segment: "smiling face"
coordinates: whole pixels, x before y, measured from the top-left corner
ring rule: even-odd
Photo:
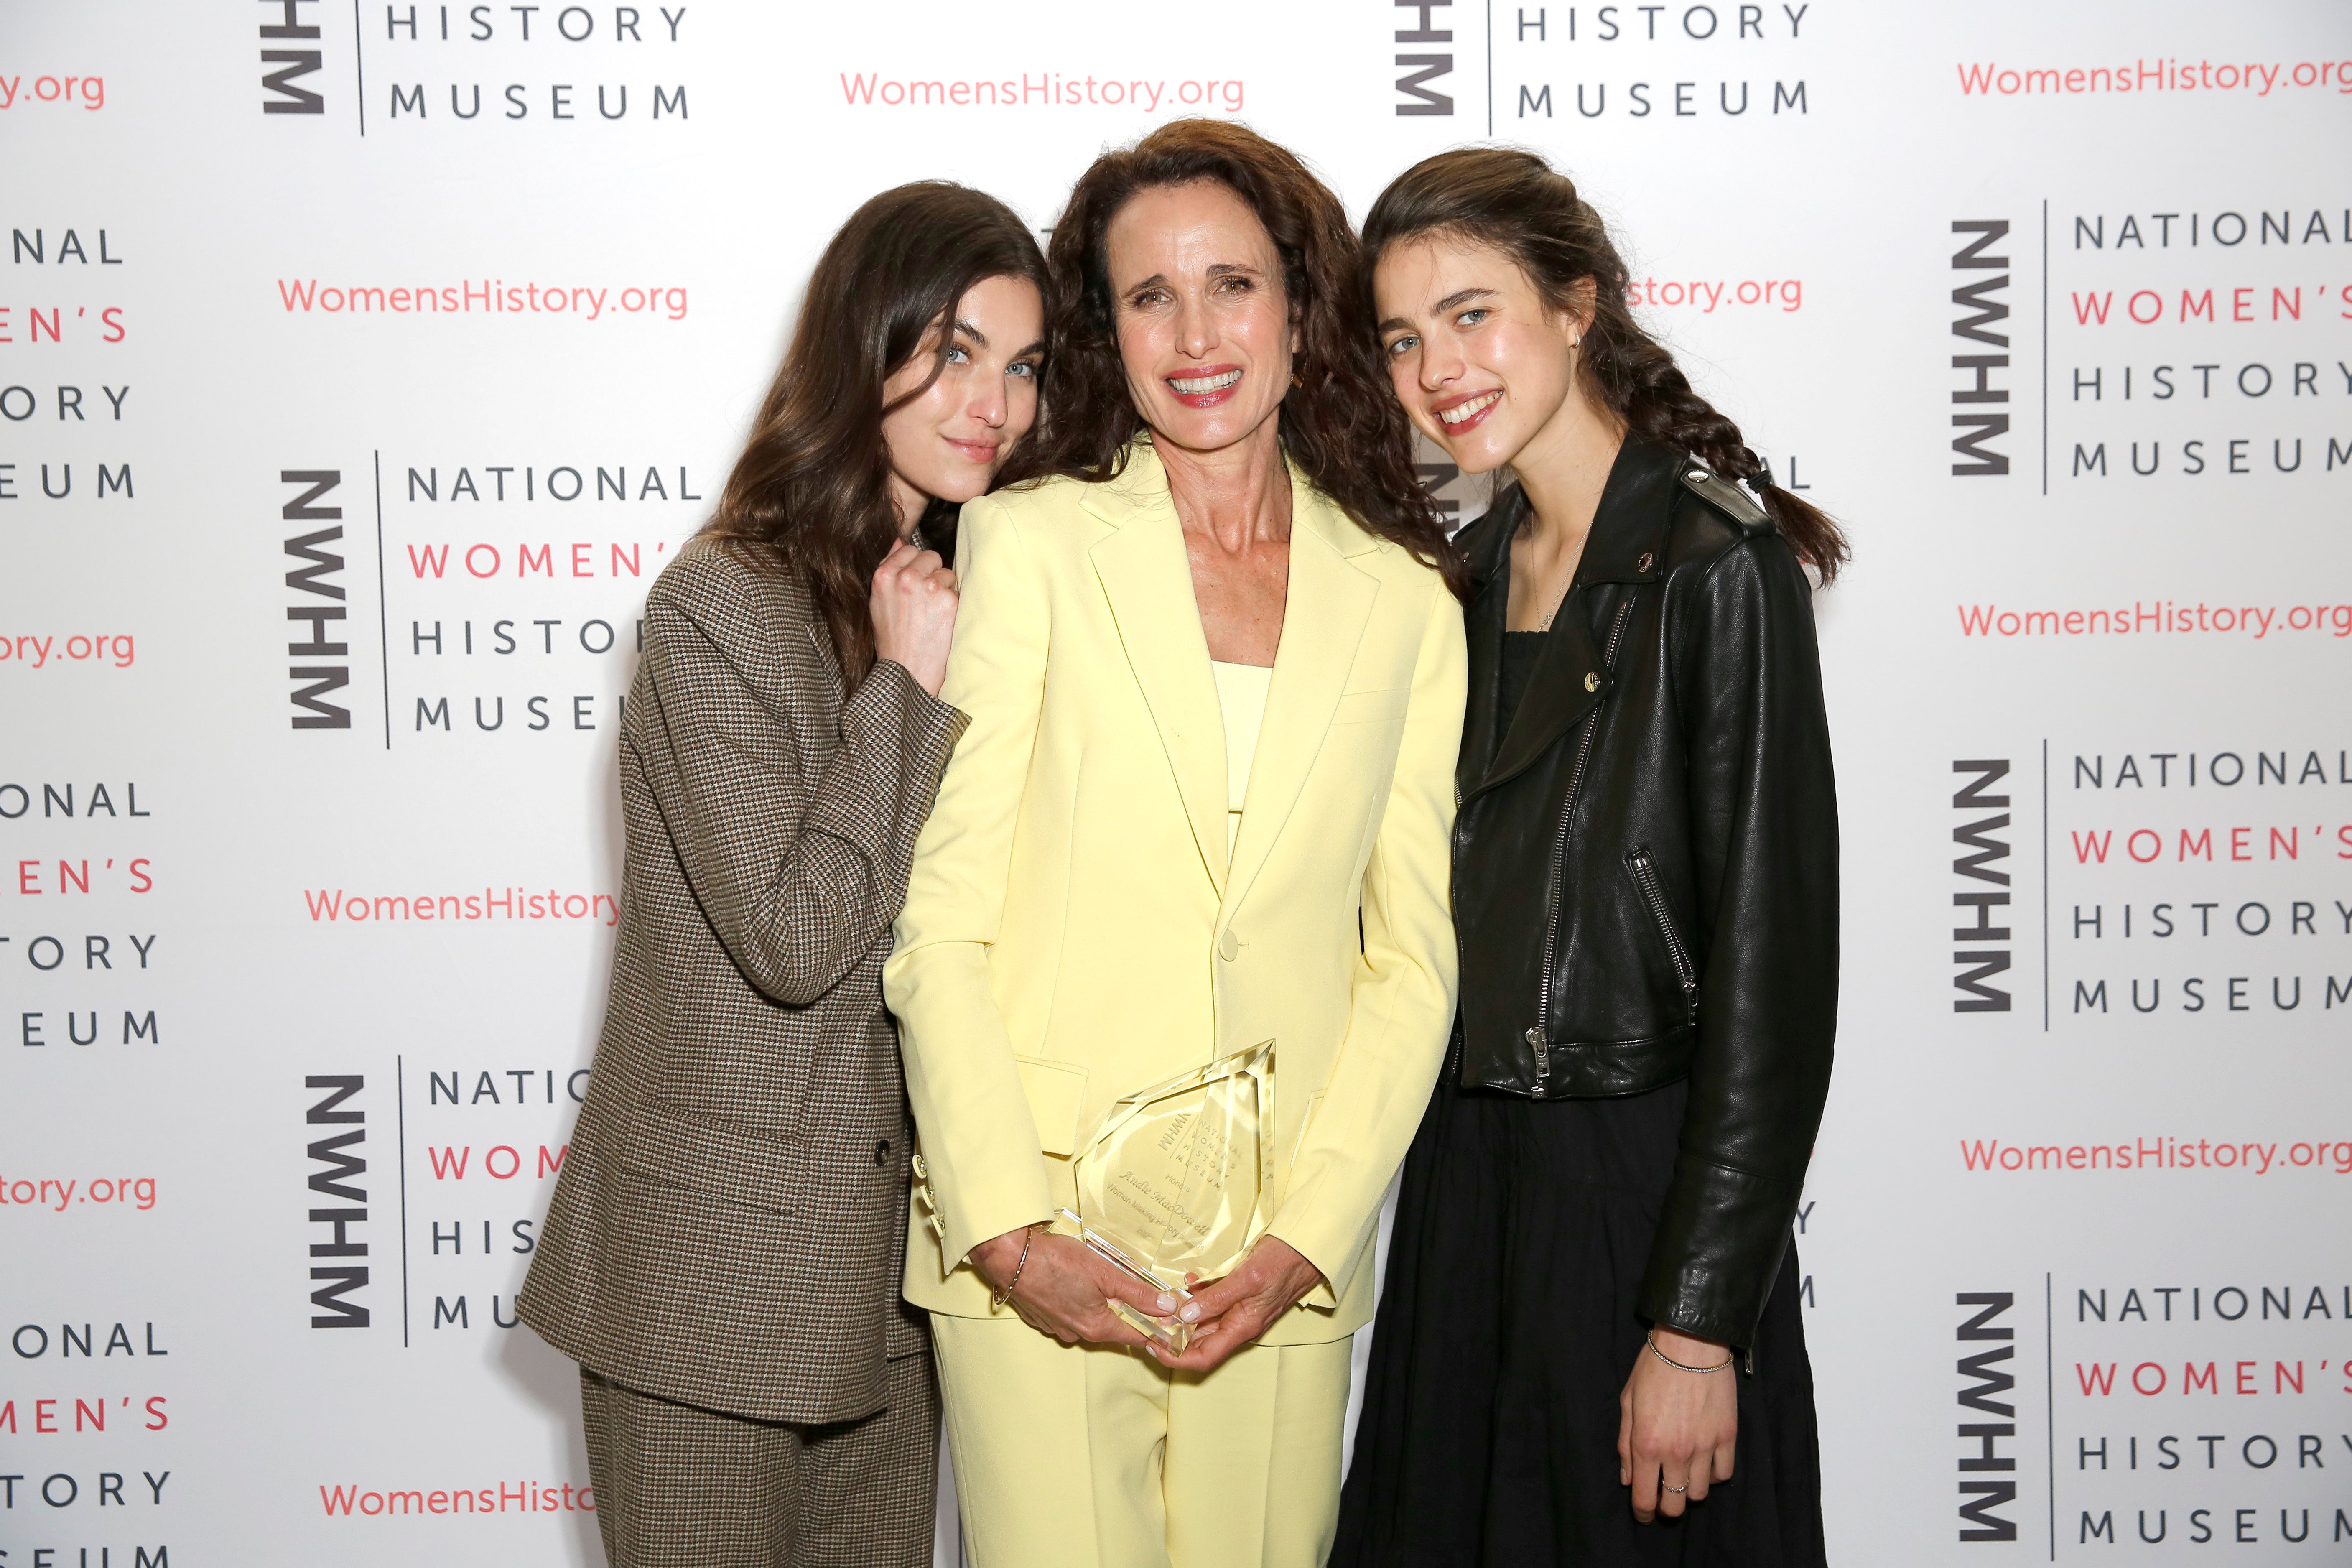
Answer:
[[[1146,190],[1127,202],[1107,227],[1106,252],[1118,345],[1133,405],[1159,439],[1201,453],[1225,448],[1270,427],[1288,388],[1297,341],[1276,246],[1246,202],[1221,183],[1205,181]]]
[[[1392,245],[1383,253],[1375,271],[1374,290],[1380,334],[1394,392],[1416,426],[1466,473],[1484,473],[1513,461],[1524,447],[1582,414],[1574,375],[1575,348],[1590,318],[1590,306],[1566,312],[1551,310],[1516,261],[1493,247],[1453,236],[1433,233]]]
[[[1043,305],[1037,288],[1024,279],[997,276],[972,286],[917,351],[884,383],[885,407],[922,385],[936,363],[942,332],[949,341],[947,362],[929,386],[884,418],[881,429],[890,455],[892,493],[903,531],[911,527],[930,498],[961,503],[984,494],[1011,448],[1028,432],[1037,415],[1037,367],[1043,353]]]

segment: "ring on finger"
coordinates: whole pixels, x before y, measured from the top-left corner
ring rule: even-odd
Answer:
[[[1669,1493],[1682,1494],[1688,1490],[1687,1485],[1682,1486],[1667,1486],[1663,1489]]]

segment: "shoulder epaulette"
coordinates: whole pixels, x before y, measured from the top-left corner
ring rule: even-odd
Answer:
[[[1679,474],[1683,487],[1703,499],[1748,533],[1770,532],[1775,527],[1773,520],[1751,496],[1738,484],[1714,472],[1704,464],[1685,459]]]

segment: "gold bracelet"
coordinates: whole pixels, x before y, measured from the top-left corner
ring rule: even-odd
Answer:
[[[1725,1362],[1712,1366],[1692,1366],[1674,1361],[1658,1349],[1654,1342],[1654,1328],[1644,1339],[1650,1352],[1669,1366],[1684,1372],[1702,1374],[1720,1372],[1730,1367],[1737,1359],[1736,1353],[1727,1352]]]
[[[1006,1305],[1022,1275],[1037,1235],[1047,1226],[1043,1223],[1034,1223],[1025,1227],[1024,1245],[1015,1268],[1002,1290],[992,1291],[992,1310],[999,1310]]]

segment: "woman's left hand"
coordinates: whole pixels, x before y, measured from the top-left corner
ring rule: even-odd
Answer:
[[[1165,1365],[1188,1372],[1207,1372],[1250,1344],[1324,1279],[1321,1272],[1293,1247],[1276,1236],[1265,1235],[1257,1241],[1243,1262],[1231,1273],[1195,1292],[1176,1315],[1195,1327],[1191,1345],[1181,1357],[1171,1356],[1155,1344],[1153,1352]]]
[[[1661,1514],[1673,1518],[1706,1496],[1710,1483],[1731,1479],[1738,1427],[1736,1369],[1702,1373],[1670,1367],[1644,1346],[1621,1396],[1620,1482],[1630,1487],[1635,1518],[1646,1524]],[[1660,1326],[1653,1340],[1663,1355],[1686,1366],[1715,1367],[1735,1353],[1727,1347]]]

